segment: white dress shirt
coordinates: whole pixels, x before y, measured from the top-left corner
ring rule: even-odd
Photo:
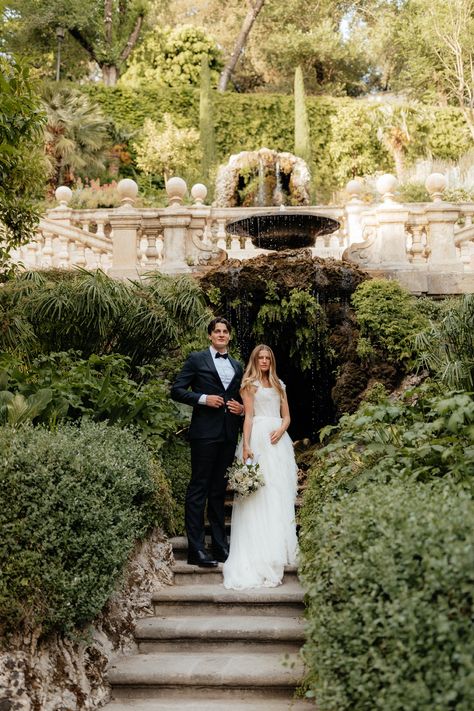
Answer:
[[[216,358],[216,354],[218,351],[211,345],[209,349],[217,372],[224,388],[226,390],[230,384],[235,374],[235,371],[229,359],[230,358]],[[198,403],[204,405],[205,405],[207,396],[206,394],[202,394],[199,399]]]

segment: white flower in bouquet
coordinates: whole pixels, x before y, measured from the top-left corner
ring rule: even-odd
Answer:
[[[245,462],[236,460],[227,471],[227,477],[231,489],[240,496],[245,497],[255,492],[266,484],[263,477],[259,470],[260,468],[258,462],[253,462],[250,458]]]

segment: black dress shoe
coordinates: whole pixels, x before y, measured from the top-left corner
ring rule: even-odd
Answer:
[[[218,563],[217,560],[213,559],[208,553],[204,551],[198,550],[199,551],[189,552],[187,562],[189,564],[207,568],[217,567]]]
[[[222,547],[218,548],[213,548],[213,557],[219,562],[220,562],[224,563],[227,559],[229,555],[229,548],[227,547]]]

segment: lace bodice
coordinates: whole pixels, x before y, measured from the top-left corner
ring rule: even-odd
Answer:
[[[281,403],[280,395],[274,387],[268,388],[263,387],[258,383],[256,382],[257,389],[254,398],[254,417],[281,417],[280,409]]]

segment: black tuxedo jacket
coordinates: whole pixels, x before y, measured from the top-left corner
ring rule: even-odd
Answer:
[[[211,395],[218,395],[224,398],[225,403],[232,399],[242,402],[239,392],[243,372],[242,365],[229,355],[229,359],[236,373],[225,391],[215,366],[210,349],[202,351],[191,353],[171,388],[171,397],[176,401],[193,406],[193,411],[189,434],[190,439],[206,439],[232,441],[237,441],[243,418],[239,415],[232,414],[225,405],[219,408],[214,408],[198,404],[199,398],[202,394]]]

